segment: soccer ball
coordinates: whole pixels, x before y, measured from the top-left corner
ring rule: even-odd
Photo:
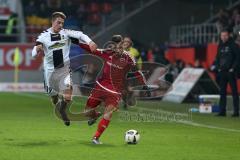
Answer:
[[[128,144],[137,144],[139,142],[140,138],[140,133],[139,135],[138,131],[132,129],[127,131],[126,130],[125,137],[125,142]]]

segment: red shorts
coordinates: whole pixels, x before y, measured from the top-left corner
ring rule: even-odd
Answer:
[[[121,94],[113,91],[111,93],[111,90],[109,91],[103,88],[101,84],[101,87],[99,83],[98,82],[93,90],[92,90],[90,95],[87,101],[87,106],[93,108],[97,107],[101,102],[104,102],[105,104],[105,106],[107,106],[111,105],[115,107],[118,107],[118,105],[121,99]],[[106,86],[105,88],[107,88]]]

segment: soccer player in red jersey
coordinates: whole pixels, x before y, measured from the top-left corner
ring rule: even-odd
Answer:
[[[98,129],[93,137],[92,142],[95,144],[102,144],[99,140],[100,137],[109,124],[112,116],[112,113],[118,109],[118,104],[121,99],[121,96],[124,86],[128,72],[134,72],[134,75],[138,78],[139,82],[143,85],[144,90],[147,90],[146,80],[142,73],[138,70],[135,62],[127,52],[122,49],[123,40],[122,36],[118,35],[113,35],[112,40],[115,44],[113,48],[109,49],[98,49],[94,52],[91,51],[88,45],[84,44],[79,44],[80,47],[95,55],[96,55],[104,60],[103,72],[101,77],[96,81],[96,85],[94,89],[93,88],[87,102],[85,109],[85,115],[89,118],[88,125],[91,125],[95,123],[97,119],[101,114],[95,110],[98,105],[102,102],[106,103],[105,104],[105,108],[103,116],[98,125]]]

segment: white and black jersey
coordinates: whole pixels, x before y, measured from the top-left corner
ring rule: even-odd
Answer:
[[[69,60],[69,55],[71,43],[71,39],[78,39],[80,43],[81,42],[84,43],[89,44],[90,41],[92,41],[88,36],[79,31],[75,31],[66,29],[62,29],[59,33],[53,33],[51,28],[47,29],[47,30],[42,32],[38,37],[36,41],[36,45],[41,44],[43,45],[44,53],[44,60],[43,64],[44,66],[44,70],[52,70],[56,68],[60,68],[64,66],[64,62],[68,62]]]
[[[75,31],[66,29],[62,29],[59,33],[54,33],[51,28],[49,28],[41,33],[38,37],[36,41],[36,45],[33,49],[32,54],[34,58],[37,54],[36,50],[36,46],[40,44],[43,46],[44,56],[43,64],[44,72],[44,85],[46,90],[48,94],[52,96],[57,94],[56,92],[63,90],[71,85],[71,75],[69,67],[70,67],[70,59],[69,57],[70,49],[72,41],[80,42],[88,44],[92,41],[88,36],[79,31]]]

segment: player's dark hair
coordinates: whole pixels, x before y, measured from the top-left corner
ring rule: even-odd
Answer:
[[[111,39],[111,41],[116,42],[114,43],[118,43],[122,41],[123,39],[121,35],[113,35]]]
[[[230,29],[226,28],[224,28],[219,32],[221,33],[225,32],[230,33]]]
[[[66,15],[62,12],[56,12],[52,13],[52,14],[51,18],[52,16],[52,20],[53,22],[56,18],[61,17],[62,19],[66,19]]]
[[[124,39],[129,39],[130,44],[133,45],[132,39],[128,36],[125,36]]]
[[[130,44],[129,48],[130,47],[134,46],[133,45],[133,42],[131,38],[129,36],[125,36],[123,40],[125,41],[126,39],[130,40],[128,41]]]

